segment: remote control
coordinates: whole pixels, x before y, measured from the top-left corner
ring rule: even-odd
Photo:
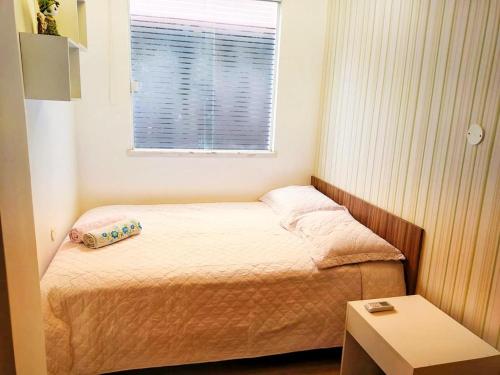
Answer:
[[[394,306],[389,303],[385,301],[381,301],[377,302],[373,302],[365,304],[365,307],[368,312],[372,313],[382,311],[387,311],[394,310]]]

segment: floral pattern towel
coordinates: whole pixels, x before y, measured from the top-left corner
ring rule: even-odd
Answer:
[[[69,235],[70,240],[75,243],[79,243],[83,242],[83,238],[84,234],[96,229],[113,224],[119,221],[127,219],[127,215],[113,215],[111,216],[101,217],[101,218],[91,221],[83,223],[76,225],[70,230]]]
[[[126,219],[88,232],[83,235],[83,241],[85,246],[94,249],[109,245],[140,233],[142,229],[142,227],[139,221],[134,219]]]

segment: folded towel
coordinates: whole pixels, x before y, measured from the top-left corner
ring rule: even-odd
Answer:
[[[72,242],[77,243],[83,242],[83,235],[88,232],[101,227],[106,226],[119,221],[127,219],[125,215],[112,215],[114,216],[109,216],[101,218],[101,219],[85,223],[80,224],[72,228],[69,233],[69,237]]]
[[[140,222],[134,219],[126,219],[106,226],[89,231],[83,235],[83,242],[85,246],[94,249],[109,245],[140,233],[142,229]]]

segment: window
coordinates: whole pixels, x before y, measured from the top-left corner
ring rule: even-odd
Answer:
[[[131,51],[133,90],[134,147],[141,149],[254,150],[271,151],[273,146],[273,107],[279,2],[266,0],[130,0]]]

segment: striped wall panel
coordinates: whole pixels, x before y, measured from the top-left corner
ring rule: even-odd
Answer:
[[[331,0],[330,5],[330,21],[323,96],[323,120],[316,169],[317,176],[420,226],[426,230],[417,291],[493,345],[500,349],[500,259],[499,255],[500,231],[500,134],[499,117],[500,95],[500,2],[495,0],[405,0]],[[479,123],[485,130],[484,142],[476,146],[467,144],[465,135],[469,125]]]

